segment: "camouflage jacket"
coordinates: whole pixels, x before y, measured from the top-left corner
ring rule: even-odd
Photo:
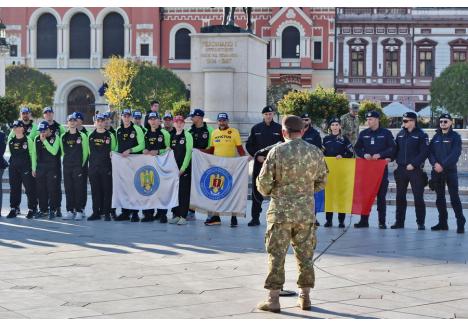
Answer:
[[[325,185],[328,171],[322,152],[315,146],[308,143],[301,139],[296,139],[277,145],[269,152],[257,179],[257,186],[260,193],[265,196],[272,196],[267,214],[267,221],[270,223],[292,223],[315,222],[315,213],[314,193],[323,189]]]
[[[350,141],[354,146],[358,138],[359,132],[359,120],[358,116],[354,117],[352,117],[350,113],[346,113],[348,114],[345,114],[340,117],[342,129],[342,134],[346,136]]]

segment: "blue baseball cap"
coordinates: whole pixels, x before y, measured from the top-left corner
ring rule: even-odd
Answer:
[[[47,121],[43,121],[38,125],[37,129],[39,132],[43,132],[47,130],[48,128],[49,130],[49,125]]]
[[[43,109],[43,113],[53,112],[52,113],[54,112],[52,108],[53,107],[46,107]]]
[[[202,109],[196,108],[198,109],[195,109],[191,112],[190,117],[196,116],[203,117],[204,117],[205,113]]]
[[[366,118],[380,118],[380,116],[379,112],[373,110],[366,113]]]
[[[223,120],[229,120],[228,114],[226,113],[219,113],[217,117],[217,119],[218,121]]]
[[[68,115],[67,120],[68,121],[75,120],[75,121],[77,120],[77,116],[73,113],[73,114]]]
[[[156,112],[150,112],[148,115],[148,119],[160,119],[160,117],[158,113]]]
[[[105,119],[107,119],[111,117],[111,112],[105,112],[101,114],[104,118]]]
[[[26,107],[22,107],[20,110],[21,113],[31,113],[31,112],[30,108]]]
[[[124,109],[121,114],[122,116],[127,115],[131,116],[132,114],[130,109]]]
[[[136,119],[140,119],[142,118],[142,114],[141,111],[133,111],[132,116],[134,116],[132,117]]]
[[[23,121],[19,120],[15,120],[12,125],[12,128],[20,127],[24,127],[24,125]]]
[[[168,119],[172,120],[173,118],[172,114],[170,112],[166,112],[163,117],[164,120]]]
[[[83,121],[84,119],[84,115],[80,112],[74,112],[73,114],[75,117],[75,119],[78,119]]]
[[[95,116],[95,120],[105,120],[107,118],[106,115],[107,114],[98,114]]]

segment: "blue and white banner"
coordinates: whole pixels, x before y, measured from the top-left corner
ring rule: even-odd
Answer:
[[[248,157],[222,157],[206,154],[198,150],[194,149],[192,155],[192,170],[190,208],[213,215],[226,215],[245,216],[248,190]]]
[[[141,209],[170,209],[178,205],[179,171],[172,151],[169,151],[163,155],[153,156],[141,154],[124,157],[117,153],[112,153],[113,194],[112,207],[140,210]]]

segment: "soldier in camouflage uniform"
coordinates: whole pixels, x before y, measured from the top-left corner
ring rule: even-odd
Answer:
[[[301,139],[304,132],[302,119],[296,116],[286,116],[283,120],[282,132],[286,142],[273,147],[269,152],[257,179],[258,190],[262,195],[271,197],[270,205],[267,214],[267,231],[265,237],[265,243],[269,261],[269,271],[264,287],[270,291],[268,299],[256,307],[261,310],[276,312],[280,312],[279,293],[285,281],[284,264],[289,245],[292,244],[297,262],[299,273],[297,284],[300,289],[299,306],[304,310],[309,309],[311,305],[309,296],[310,288],[314,287],[313,253],[316,246],[314,204],[314,192],[318,192],[324,188],[328,171],[322,152],[316,147]]]
[[[342,129],[342,134],[349,139],[353,146],[355,145],[358,138],[359,132],[359,120],[358,116],[359,104],[352,102],[349,106],[349,113],[345,114],[340,117]]]

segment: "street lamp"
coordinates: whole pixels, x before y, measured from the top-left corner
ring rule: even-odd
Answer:
[[[5,58],[6,56],[9,52],[9,47],[6,41],[6,28],[5,23],[4,25],[1,19],[0,20],[0,96],[5,96]]]

